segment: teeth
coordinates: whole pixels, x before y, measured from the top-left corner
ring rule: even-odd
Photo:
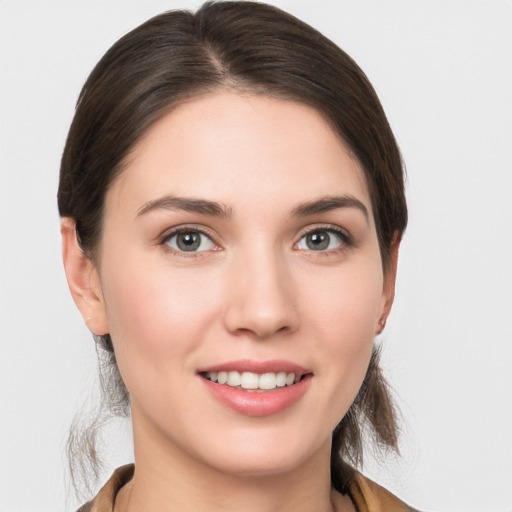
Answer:
[[[219,372],[206,372],[204,375],[208,380],[233,387],[240,387],[247,390],[271,390],[277,387],[281,387],[293,385],[301,380],[301,376],[294,373],[288,373],[284,372],[259,374],[250,372],[243,372],[231,371],[227,372],[221,371]]]
[[[273,389],[277,387],[277,377],[275,373],[268,373],[260,375],[259,380],[259,388],[262,389],[268,390]]]
[[[249,372],[243,372],[241,375],[240,384],[243,389],[258,389],[259,385],[259,378],[257,374]]]
[[[228,385],[233,387],[240,386],[241,384],[241,374],[238,372],[234,371],[230,371],[229,373],[228,371],[227,383]]]
[[[276,383],[277,387],[284,387],[286,384],[286,373],[284,372],[279,372],[276,377]]]

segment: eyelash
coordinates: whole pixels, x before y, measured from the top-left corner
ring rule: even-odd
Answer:
[[[297,250],[311,253],[318,255],[327,256],[341,252],[353,246],[354,244],[353,240],[349,234],[337,226],[333,225],[317,225],[307,230],[300,235],[299,241],[294,244],[294,248],[307,236],[311,234],[324,232],[329,233],[333,233],[341,239],[340,247],[334,249],[317,251],[304,249],[297,249]],[[158,243],[166,250],[182,257],[191,258],[201,257],[203,252],[210,252],[208,251],[189,251],[191,252],[177,250],[169,246],[168,243],[173,237],[182,233],[194,233],[206,236],[217,248],[213,251],[219,250],[212,234],[203,229],[193,226],[179,226],[181,227],[175,228],[159,237]]]
[[[340,247],[334,249],[314,251],[314,250],[299,249],[297,250],[309,252],[319,256],[327,256],[337,254],[354,246],[354,242],[351,236],[344,230],[334,225],[318,225],[309,229],[302,233],[296,245],[305,237],[310,234],[324,232],[329,233],[333,233],[341,239]]]
[[[215,247],[219,247],[215,241],[213,236],[208,232],[195,226],[179,226],[181,227],[175,228],[159,237],[158,244],[162,246],[167,251],[179,256],[187,258],[194,258],[201,257],[203,252],[209,252],[207,251],[181,251],[173,248],[168,245],[169,241],[174,237],[182,233],[191,233],[203,235],[209,239]],[[218,248],[213,250],[219,250]]]

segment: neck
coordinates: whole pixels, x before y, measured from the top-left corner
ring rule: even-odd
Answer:
[[[140,512],[151,510],[162,512],[241,512],[260,512],[264,510],[270,512],[281,512],[293,510],[297,512],[342,512],[355,510],[349,497],[340,495],[330,489],[330,440],[326,442],[309,458],[290,470],[264,474],[248,475],[233,474],[208,465],[168,442],[163,450],[162,438],[153,432],[149,435],[144,429],[134,428],[134,441],[136,465],[133,480],[120,490],[116,503],[115,512]]]

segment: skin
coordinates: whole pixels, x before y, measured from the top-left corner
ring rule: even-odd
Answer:
[[[350,407],[364,378],[380,319],[388,314],[393,299],[396,256],[389,272],[383,271],[368,188],[360,165],[316,110],[294,102],[232,92],[221,92],[204,96],[176,108],[151,127],[133,151],[124,170],[107,191],[103,229],[97,264],[86,258],[77,247],[73,219],[62,219],[64,261],[71,292],[91,332],[112,336],[120,371],[131,396],[136,468],[134,479],[122,489],[116,502],[116,510],[202,511],[221,510],[269,511],[354,510],[351,500],[330,490],[329,468],[331,431]],[[291,361],[309,370],[312,376],[307,392],[295,403],[279,413],[255,417],[237,412],[221,403],[207,390],[197,368],[239,359]],[[220,216],[151,203],[167,196],[215,201],[230,215]],[[205,232],[200,251],[181,253],[171,232],[176,226]],[[354,199],[368,211],[351,204],[315,213],[296,214],[298,206],[334,196]],[[312,250],[304,234],[310,230],[331,237],[327,250]]]

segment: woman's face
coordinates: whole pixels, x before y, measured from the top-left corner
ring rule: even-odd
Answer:
[[[123,173],[116,179],[107,194],[98,271],[104,331],[111,333],[120,370],[131,397],[136,454],[153,450],[164,456],[186,458],[225,471],[246,474],[265,474],[286,471],[330,449],[330,434],[354,400],[367,368],[379,320],[392,300],[393,278],[384,276],[367,185],[360,165],[316,111],[301,104],[258,96],[224,92],[205,96],[175,108],[148,131],[133,152]]]

